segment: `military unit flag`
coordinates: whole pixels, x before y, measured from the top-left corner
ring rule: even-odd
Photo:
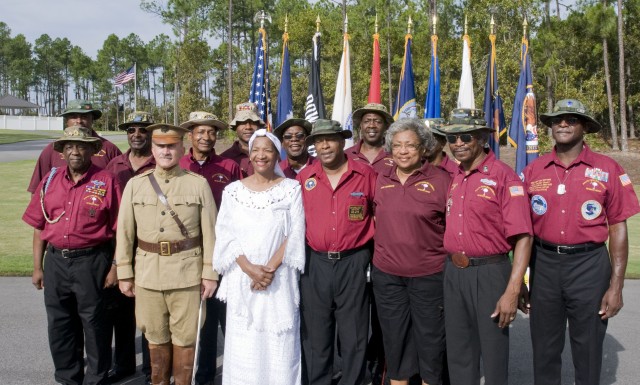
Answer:
[[[399,87],[395,103],[393,116],[395,120],[402,118],[411,118],[416,117],[417,113],[416,108],[416,98],[412,65],[412,56],[411,51],[412,35],[408,32],[405,36],[405,48],[402,67],[399,84]]]
[[[272,130],[272,117],[269,80],[268,62],[268,46],[266,42],[266,32],[263,28],[259,28],[259,35],[258,44],[256,48],[256,56],[249,100],[257,105],[261,119],[266,123],[268,132]]]
[[[350,60],[349,37],[347,33],[347,18],[345,18],[345,29],[343,39],[343,51],[340,65],[338,75],[331,119],[337,121],[342,125],[343,129],[353,131],[352,112],[351,75],[350,77]],[[353,140],[348,140],[347,147],[353,144]]]
[[[499,150],[500,138],[506,131],[506,125],[502,103],[502,99],[499,94],[498,89],[498,85],[496,59],[496,50],[495,45],[496,35],[492,33],[489,37],[490,41],[490,48],[487,69],[487,73],[485,85],[484,104],[484,112],[487,125],[494,128],[495,132],[489,137],[489,145],[495,154],[496,158],[499,158]]]
[[[321,45],[321,35],[319,31],[316,31],[312,40],[313,44],[310,76],[309,81],[309,90],[305,106],[305,119],[312,123],[319,119],[325,119],[326,117],[325,107],[320,78]]]
[[[438,38],[435,32],[431,37],[432,44],[431,57],[431,65],[430,76],[425,103],[424,118],[440,118],[441,116],[440,79],[440,71],[437,53],[437,44]]]
[[[473,79],[470,60],[471,53],[470,48],[470,38],[466,33],[463,37],[462,71],[457,102],[457,108],[462,108],[475,109],[475,103],[473,87]]]
[[[276,127],[283,123],[286,120],[293,117],[293,109],[292,90],[290,69],[288,43],[289,37],[287,31],[283,35],[283,49],[281,63],[280,83],[277,100],[277,108]]]

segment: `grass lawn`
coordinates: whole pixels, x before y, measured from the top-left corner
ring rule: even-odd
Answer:
[[[26,190],[29,181],[35,164],[35,160],[0,163],[0,179],[2,183],[0,190],[0,226],[4,229],[0,233],[0,276],[30,275],[32,268],[32,229],[22,221],[21,217],[30,199],[30,195]],[[627,270],[627,278],[640,278],[640,215],[636,215],[628,221],[629,239],[629,262]],[[127,147],[126,142],[115,142],[122,150]],[[640,186],[636,186],[636,191],[640,190]]]
[[[46,139],[60,136],[60,132],[56,131],[38,131],[37,133],[33,131],[20,131],[16,130],[0,129],[0,144],[7,144],[31,140]]]

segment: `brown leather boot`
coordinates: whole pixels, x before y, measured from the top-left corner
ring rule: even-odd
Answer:
[[[190,385],[191,381],[194,362],[195,347],[182,347],[173,345],[173,376],[175,385]]]
[[[171,343],[159,344],[155,344],[149,343],[149,349],[151,365],[151,381],[153,385],[170,385],[170,380],[172,361],[172,354]]]

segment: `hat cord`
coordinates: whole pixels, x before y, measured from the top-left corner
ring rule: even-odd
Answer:
[[[44,203],[44,198],[49,186],[50,182],[52,181],[53,177],[57,171],[57,167],[53,167],[47,180],[40,192],[40,199],[41,209],[45,219],[49,224],[54,224],[58,222],[62,218],[66,211],[64,211],[56,218],[52,220],[48,215],[45,208]]]

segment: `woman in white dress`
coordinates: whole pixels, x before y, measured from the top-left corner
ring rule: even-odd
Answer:
[[[301,358],[298,278],[305,266],[305,225],[300,186],[296,180],[285,178],[278,164],[281,144],[275,136],[263,129],[255,131],[249,142],[249,156],[255,173],[247,178],[231,183],[224,190],[216,226],[216,241],[213,257],[213,268],[224,276],[216,296],[227,303],[227,314],[222,381],[223,385],[298,385],[301,381]]]

